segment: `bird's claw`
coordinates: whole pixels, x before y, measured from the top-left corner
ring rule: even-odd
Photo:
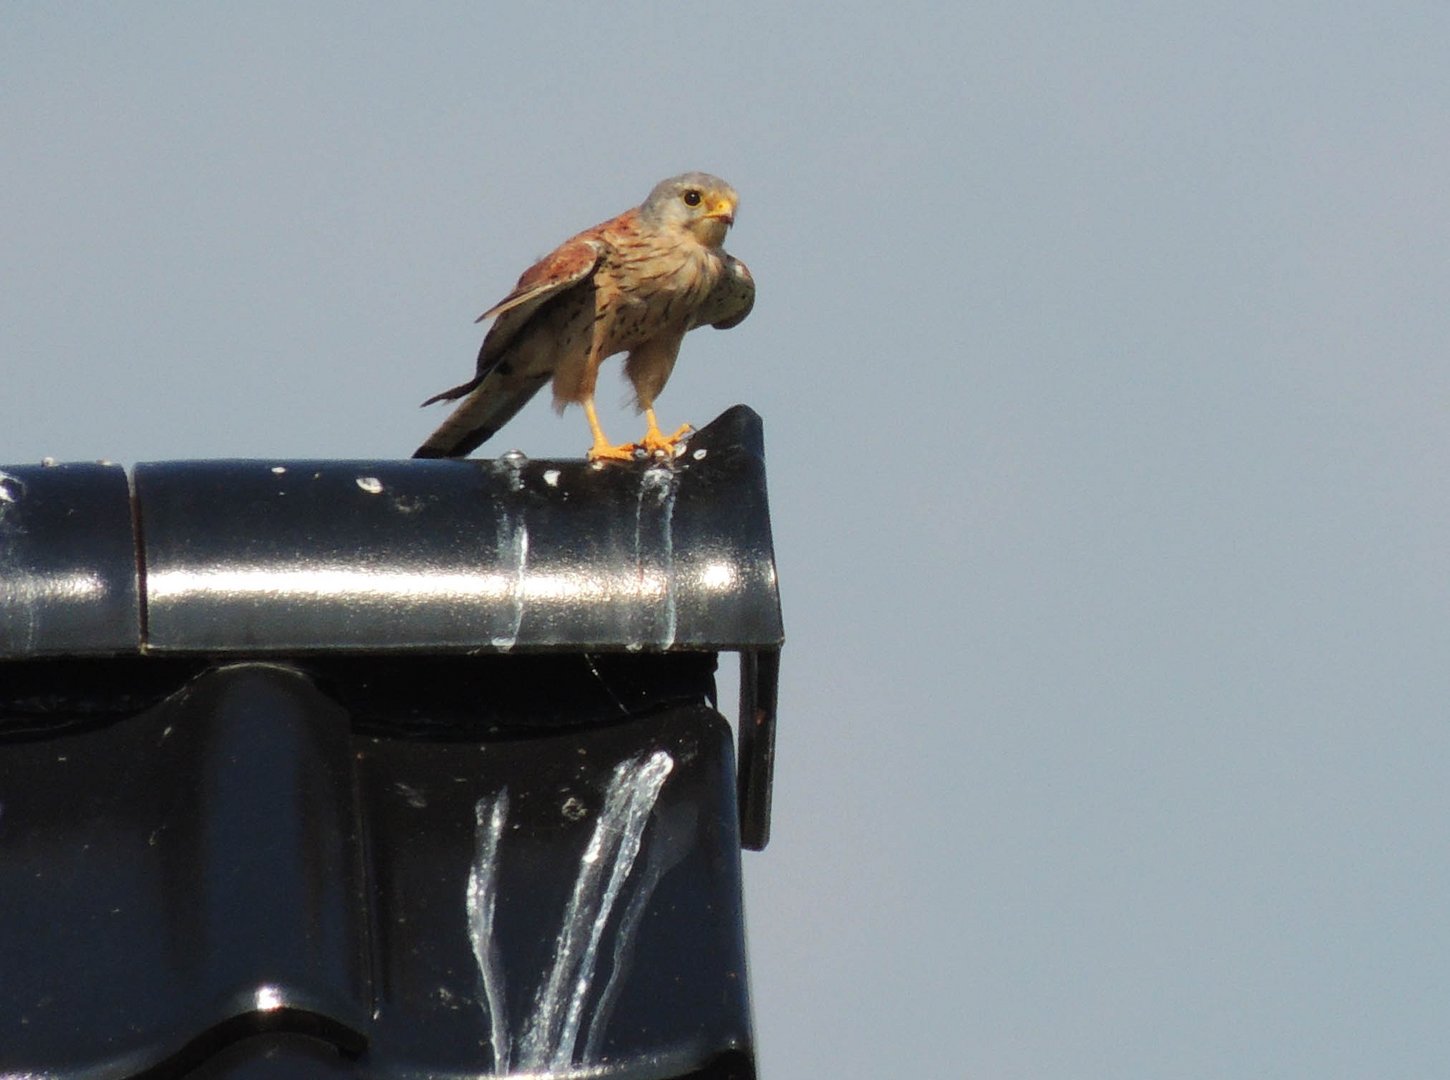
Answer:
[[[586,453],[587,460],[594,463],[602,463],[606,461],[628,461],[659,456],[676,457],[683,453],[689,436],[695,432],[690,424],[684,424],[672,434],[666,435],[657,428],[650,428],[639,442],[614,446],[605,441],[596,442]]]
[[[678,456],[689,436],[695,431],[691,425],[685,423],[671,435],[665,435],[657,429],[649,430],[640,442],[634,445],[645,452],[646,456],[661,454],[670,457]]]
[[[609,460],[618,461],[629,461],[634,460],[635,444],[625,444],[617,446],[613,446],[607,443],[597,443],[586,452],[586,459],[592,462],[600,462]]]

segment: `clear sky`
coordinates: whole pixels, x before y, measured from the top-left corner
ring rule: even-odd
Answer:
[[[744,859],[760,1061],[764,1077],[1177,1078],[1450,1076],[1450,5],[1319,3],[508,5],[487,3],[5,4],[0,29],[0,460],[406,456],[444,414],[416,403],[470,375],[481,330],[472,324],[531,260],[574,231],[637,203],[660,177],[699,168],[727,177],[743,198],[727,247],[753,268],[760,299],[739,329],[692,333],[658,411],[666,428],[746,401],[763,414],[786,630],[774,842]],[[557,419],[541,398],[482,452],[572,457],[589,443],[578,410]],[[600,399],[611,436],[639,434],[613,369]]]

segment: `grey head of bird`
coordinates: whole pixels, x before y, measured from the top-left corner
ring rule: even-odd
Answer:
[[[689,172],[665,180],[656,185],[640,208],[641,218],[650,225],[685,232],[707,247],[719,248],[729,228],[733,224],[739,198],[734,189],[721,178],[702,172]]]

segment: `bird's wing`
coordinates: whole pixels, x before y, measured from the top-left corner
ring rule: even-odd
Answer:
[[[525,271],[510,294],[477,318],[478,323],[492,318],[496,320],[485,339],[478,358],[477,376],[481,377],[496,364],[502,353],[543,304],[586,279],[594,272],[608,245],[600,238],[581,235],[567,241]]]
[[[423,402],[423,406],[446,400],[456,400],[473,391],[500,362],[507,348],[546,302],[589,277],[594,271],[607,247],[605,241],[581,234],[564,243],[526,270],[508,296],[478,317],[477,322],[496,319],[481,345],[473,378],[432,396]]]
[[[420,457],[463,456],[485,441],[518,412],[550,378],[559,357],[553,341],[560,327],[580,318],[595,302],[588,290],[569,292],[591,277],[609,246],[605,240],[587,233],[571,239],[524,272],[513,291],[479,319],[495,319],[480,349],[474,378],[430,398],[424,405],[440,400],[464,399],[413,456]]]
[[[691,325],[692,329],[705,325],[724,330],[738,325],[752,312],[755,296],[755,284],[748,268],[742,261],[724,253],[725,267],[720,279],[699,307]]]

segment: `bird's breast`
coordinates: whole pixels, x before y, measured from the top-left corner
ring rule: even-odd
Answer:
[[[606,355],[633,348],[645,341],[667,334],[683,334],[693,323],[695,314],[723,272],[723,259],[703,248],[647,258],[624,258],[596,277],[596,318],[604,321],[606,328]]]

